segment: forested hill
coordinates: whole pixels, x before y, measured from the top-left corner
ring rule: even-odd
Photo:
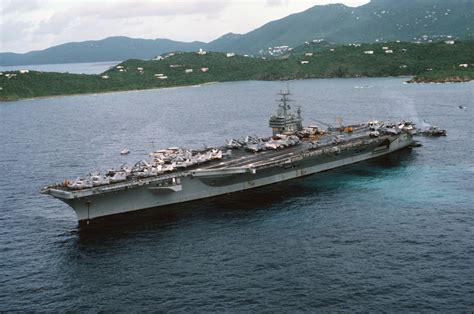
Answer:
[[[442,40],[448,37],[474,39],[474,0],[372,0],[369,4],[357,7],[349,7],[342,4],[315,6],[303,12],[291,15],[279,20],[273,21],[255,30],[243,35],[228,34],[208,44],[208,49],[218,51],[233,51],[241,53],[252,53],[263,52],[270,47],[286,45],[292,47],[299,45],[304,42],[320,39],[339,44],[380,42],[397,40],[414,42],[418,41],[425,42]]]
[[[460,82],[474,79],[474,41],[460,41],[453,44],[439,43],[424,44],[404,43],[364,44],[360,45],[332,46],[311,43],[294,49],[290,54],[281,58],[270,59],[246,57],[241,55],[229,56],[223,53],[212,52],[202,55],[192,52],[185,52],[172,54],[161,60],[146,60],[130,59],[99,75],[86,75],[76,74],[26,71],[4,72],[0,76],[0,100],[12,100],[33,97],[145,89],[199,84],[203,83],[245,80],[286,80],[316,78],[351,77],[416,76],[413,81],[420,82]]]
[[[63,44],[40,51],[31,52],[24,54],[0,53],[0,66],[13,65],[116,61],[131,59],[150,59],[165,52],[176,51],[197,51],[200,47],[209,51],[226,52],[234,52],[242,54],[268,54],[268,47],[284,46],[295,47],[319,38],[337,44],[387,42],[391,41],[420,42],[440,41],[448,38],[474,40],[474,0],[373,0],[369,3],[358,7],[349,7],[341,4],[319,5],[302,12],[268,23],[246,34],[227,34],[209,43],[197,42],[184,43],[165,39],[136,39],[125,37],[112,37],[101,40]]]

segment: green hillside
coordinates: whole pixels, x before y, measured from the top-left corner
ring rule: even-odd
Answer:
[[[373,0],[369,3],[358,7],[349,7],[342,4],[318,5],[300,13],[294,14],[266,24],[261,27],[243,35],[228,34],[208,44],[207,49],[215,51],[233,51],[241,53],[253,53],[266,52],[269,47],[285,45],[293,47],[314,39],[322,39],[339,44],[382,42],[390,41],[423,42],[436,41],[446,37],[470,39],[474,39],[474,0]]]
[[[222,53],[209,53],[202,55],[195,53],[177,53],[162,60],[128,60],[100,75],[87,75],[31,72],[23,74],[16,72],[3,73],[0,77],[0,99],[7,100],[34,97],[128,90],[134,90],[198,84],[209,82],[217,82],[247,80],[283,80],[340,77],[373,77],[396,76],[416,76],[413,81],[465,81],[474,79],[474,40],[449,44],[443,42],[428,44],[398,43],[380,44],[368,44],[357,46],[331,46],[323,43],[304,45],[295,49],[284,58],[267,59],[239,56],[227,57]],[[467,64],[466,69],[461,64]]]
[[[474,0],[373,0],[369,3],[358,7],[351,7],[340,4],[318,5],[301,12],[273,21],[245,34],[237,34],[229,33],[209,43],[199,42],[184,43],[165,39],[138,39],[123,37],[110,37],[102,40],[67,43],[39,51],[34,51],[22,54],[12,53],[0,53],[0,65],[14,65],[88,62],[135,59],[149,59],[157,55],[172,51],[196,51],[201,48],[211,51],[224,52],[232,51],[242,54],[269,55],[268,47],[285,46],[295,47],[307,41],[311,42],[315,39],[324,39],[328,42],[339,44],[385,42],[398,40],[408,42],[429,42],[448,38],[470,40],[474,39]]]
[[[110,37],[100,40],[96,40],[80,42],[75,42],[58,45],[41,51],[34,51],[22,54],[12,53],[0,53],[0,65],[47,64],[73,63],[124,60],[132,58],[143,59],[150,59],[158,55],[171,51],[196,51],[207,44],[203,42],[181,42],[164,39],[138,39],[118,36],[116,37]]]

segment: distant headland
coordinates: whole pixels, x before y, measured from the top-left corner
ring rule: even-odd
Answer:
[[[474,79],[474,41],[459,41],[450,40],[433,43],[411,43],[399,42],[364,44],[335,45],[324,41],[308,42],[292,49],[281,46],[278,53],[270,57],[259,57],[236,54],[232,52],[223,53],[200,50],[193,52],[175,52],[157,56],[150,60],[131,59],[123,62],[98,75],[59,73],[31,71],[27,70],[4,72],[0,74],[0,100],[6,101],[27,98],[120,91],[138,90],[191,85],[213,82],[221,82],[251,80],[283,80],[328,78],[412,76],[409,82],[466,82]]]

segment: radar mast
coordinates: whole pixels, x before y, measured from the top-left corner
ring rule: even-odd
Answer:
[[[270,117],[269,125],[273,131],[273,135],[280,134],[287,132],[295,133],[302,130],[302,126],[301,107],[299,106],[297,110],[297,115],[292,113],[290,105],[288,103],[292,100],[288,99],[291,94],[288,86],[286,91],[280,91],[279,96],[280,96],[277,114]]]

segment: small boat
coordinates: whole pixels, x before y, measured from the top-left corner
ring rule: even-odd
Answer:
[[[120,153],[122,155],[128,155],[130,152],[131,151],[127,148],[123,148]]]
[[[433,137],[445,136],[447,135],[447,131],[436,126],[430,126],[429,128],[422,131],[421,133],[426,136],[435,136]]]

